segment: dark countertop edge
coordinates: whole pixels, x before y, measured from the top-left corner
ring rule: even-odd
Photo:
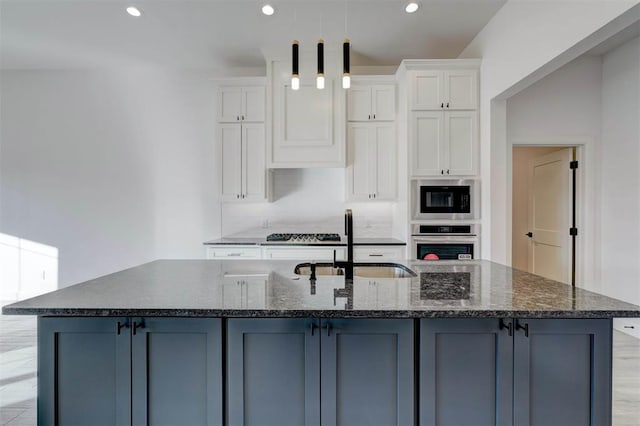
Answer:
[[[378,311],[310,310],[262,310],[202,309],[112,309],[86,308],[81,309],[69,308],[9,308],[3,307],[2,315],[23,315],[46,316],[75,317],[129,317],[133,316],[156,317],[205,317],[228,318],[362,318],[410,319],[431,318],[504,318],[555,319],[600,319],[623,318],[640,318],[640,312],[619,310],[573,311],[560,310],[536,311],[516,310],[512,311],[500,310],[495,311],[471,310]]]

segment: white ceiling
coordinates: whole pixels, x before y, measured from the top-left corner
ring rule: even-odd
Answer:
[[[139,1],[105,0],[0,0],[0,67],[5,68],[48,68],[113,67],[139,65],[220,70],[264,66],[263,50],[281,49],[288,53],[292,39],[301,40],[301,48],[308,46],[312,48],[320,37],[325,38],[326,48],[339,47],[343,38],[348,37],[352,42],[353,65],[397,65],[404,58],[455,58],[507,0],[422,0],[420,10],[412,15],[403,12],[404,0],[272,0],[277,13],[269,18],[260,12],[263,2],[256,0],[143,0]],[[141,18],[130,17],[124,9],[133,3],[144,12]]]

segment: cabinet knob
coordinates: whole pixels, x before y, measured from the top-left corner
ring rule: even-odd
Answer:
[[[240,116],[237,116],[237,121],[241,120],[240,119]]]
[[[449,102],[447,102],[446,107],[447,108],[449,108]]]
[[[376,114],[373,114],[373,119],[376,119]]]
[[[369,113],[368,117],[369,121],[371,119],[371,115]]]
[[[240,197],[240,194],[237,194],[237,199],[241,198]]]
[[[245,194],[242,194],[241,198],[244,199],[245,198]]]
[[[450,170],[448,168],[446,173],[449,175],[450,174]]]
[[[444,103],[441,103],[441,108],[444,108]]]
[[[442,176],[444,174],[444,170],[442,168],[441,172]]]
[[[244,121],[245,120],[245,116],[243,114],[242,116],[242,120]],[[448,105],[447,104],[447,106],[448,106]]]

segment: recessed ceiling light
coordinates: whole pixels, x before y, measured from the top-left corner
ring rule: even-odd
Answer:
[[[140,17],[142,13],[141,12],[137,7],[133,6],[130,6],[126,8],[127,13],[132,16],[136,17]]]
[[[269,16],[273,15],[275,11],[273,7],[269,4],[265,4],[262,8],[262,13],[265,15]]]
[[[405,12],[409,13],[413,13],[417,11],[419,7],[418,3],[416,2],[409,2],[405,7]]]

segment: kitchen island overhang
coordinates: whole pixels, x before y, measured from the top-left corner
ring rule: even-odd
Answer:
[[[90,424],[99,417],[106,424],[204,424],[208,425],[319,424],[451,425],[470,424],[581,424],[602,425],[611,424],[611,336],[612,317],[640,317],[639,307],[486,261],[441,262],[409,261],[397,262],[416,272],[415,278],[356,277],[349,283],[340,276],[318,276],[316,280],[294,273],[295,261],[266,261],[159,260],[4,307],[4,314],[39,315],[39,371],[38,424]]]

